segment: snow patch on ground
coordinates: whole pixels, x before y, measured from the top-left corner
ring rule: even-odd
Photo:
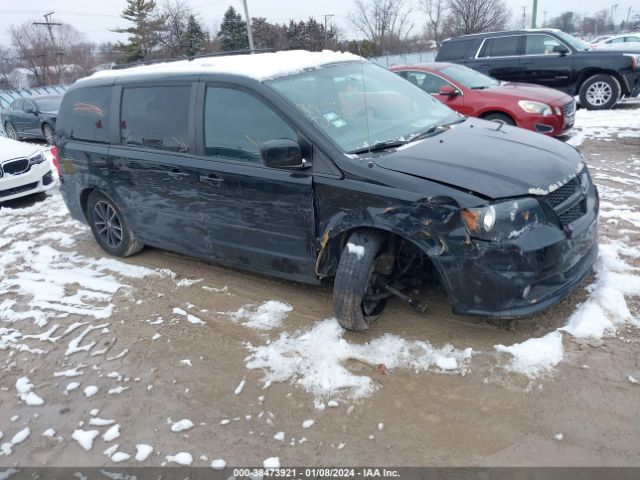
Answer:
[[[556,366],[563,359],[564,351],[562,343],[562,334],[558,331],[554,331],[540,338],[532,338],[521,343],[517,343],[508,347],[503,345],[496,345],[495,348],[498,352],[510,353],[513,357],[507,369],[525,374],[531,377],[535,377],[548,372]]]
[[[274,300],[271,300],[266,302],[254,309],[252,306],[243,306],[237,311],[230,314],[234,321],[242,322],[244,326],[255,329],[264,330],[268,330],[280,327],[283,319],[293,310],[292,305]]]
[[[15,385],[18,395],[23,402],[30,406],[39,406],[44,404],[44,400],[33,392],[34,385],[30,383],[29,379],[26,377],[22,377],[17,380]]]
[[[576,110],[575,126],[572,131],[571,136],[567,143],[574,146],[580,146],[586,139],[612,140],[616,134],[620,137],[638,137],[640,128],[640,116],[637,109],[617,108],[612,110],[590,111],[583,109]]]
[[[384,365],[386,369],[404,368],[419,371],[427,371],[465,374],[472,354],[472,349],[457,350],[449,344],[439,349],[424,341],[406,340],[393,334],[386,334],[366,344],[353,344],[343,338],[345,332],[334,318],[316,323],[309,331],[294,334],[282,333],[278,339],[262,346],[248,346],[251,353],[246,364],[248,369],[263,369],[265,386],[275,382],[293,382],[311,394],[319,398],[346,395],[358,398],[369,396],[377,387],[371,376],[353,374],[344,364],[349,361],[356,361],[372,366],[372,372],[378,365]],[[451,359],[455,360],[456,368],[441,369],[438,363],[447,367],[452,367]]]

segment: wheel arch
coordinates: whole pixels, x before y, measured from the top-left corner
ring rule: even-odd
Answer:
[[[500,107],[496,107],[492,106],[486,110],[482,111],[478,114],[478,118],[484,119],[488,116],[492,114],[500,114],[508,116],[517,126],[518,122],[515,115],[510,111],[506,109]]]
[[[581,72],[576,83],[576,87],[574,95],[578,95],[579,94],[583,84],[587,81],[593,76],[603,74],[611,76],[616,79],[620,87],[621,91],[621,95],[625,95],[630,94],[623,79],[621,75],[616,70],[605,69],[597,67],[593,67],[585,70]]]
[[[396,212],[386,212],[393,214],[383,220],[374,216],[364,217],[343,212],[332,219],[321,234],[316,261],[316,274],[320,279],[334,276],[345,245],[352,232],[364,229],[371,229],[383,232],[390,237],[394,236],[413,245],[422,252],[429,260],[446,290],[451,292],[446,273],[437,259],[440,255],[473,255],[475,251],[459,216],[459,208],[451,204],[435,204],[418,205],[420,211],[412,217],[406,208],[398,208]],[[353,219],[358,217],[359,221]]]

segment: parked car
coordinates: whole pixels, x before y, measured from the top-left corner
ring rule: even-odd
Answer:
[[[433,96],[449,107],[462,114],[477,117],[527,129],[552,136],[566,135],[573,126],[575,117],[575,102],[573,98],[560,91],[536,85],[511,82],[502,82],[467,67],[451,63],[442,62],[423,65],[395,66],[390,69]]]
[[[54,141],[54,137],[55,125],[62,96],[60,95],[40,95],[26,98],[21,97],[13,101],[8,109],[3,110],[0,114],[0,120],[8,137],[17,140],[24,138],[41,138],[46,140],[48,144],[53,145]]]
[[[598,41],[592,42],[592,48],[598,48],[608,46],[615,46],[628,47],[630,43],[635,49],[640,43],[640,33],[628,33],[626,34],[616,35],[614,36],[606,37]]]
[[[436,56],[436,61],[444,61],[462,64],[501,80],[536,84],[561,90],[572,96],[579,95],[581,105],[588,109],[596,110],[612,108],[623,96],[637,96],[640,92],[640,71],[639,66],[640,52],[608,51],[592,50],[589,44],[558,30],[545,29],[487,33],[463,36],[444,40]]]
[[[463,117],[388,70],[350,54],[292,51],[204,58],[100,72],[73,84],[64,96],[56,129],[62,195],[73,218],[88,223],[99,245],[110,255],[129,257],[148,245],[259,273],[312,284],[334,277],[334,309],[342,327],[362,331],[382,312],[388,297],[397,296],[417,306],[420,300],[409,296],[418,285],[440,284],[448,294],[454,312],[497,317],[519,317],[539,312],[566,297],[589,271],[597,255],[598,194],[580,153],[573,147],[533,132],[479,119]]]
[[[0,202],[3,202],[25,196],[43,192],[53,187],[55,180],[52,173],[50,162],[45,154],[36,146],[19,142],[0,135]]]

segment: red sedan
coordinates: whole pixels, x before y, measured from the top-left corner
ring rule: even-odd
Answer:
[[[433,95],[444,104],[464,115],[473,116],[516,126],[552,136],[563,136],[573,127],[576,107],[574,99],[568,95],[557,90],[532,84],[502,82],[464,66],[448,63],[433,63],[428,65],[398,66],[390,67],[393,71],[425,91]]]

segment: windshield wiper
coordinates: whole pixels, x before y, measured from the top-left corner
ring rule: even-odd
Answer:
[[[422,132],[410,136],[410,141],[413,141],[442,133],[448,130],[451,125],[465,121],[467,117],[461,117],[453,121],[433,126]]]
[[[376,143],[371,146],[365,147],[347,152],[353,154],[361,154],[370,152],[381,151],[401,146],[409,142],[406,140],[399,140],[395,139]]]

